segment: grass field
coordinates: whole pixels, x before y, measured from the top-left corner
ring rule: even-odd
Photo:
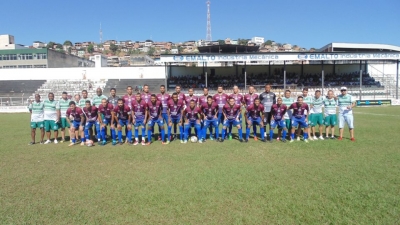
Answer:
[[[379,108],[355,108],[356,143],[350,142],[347,130],[343,141],[332,140],[286,143],[265,143],[251,141],[247,144],[236,141],[212,142],[183,145],[177,142],[164,146],[157,142],[150,146],[124,146],[67,147],[68,143],[30,146],[29,114],[0,114],[2,129],[0,139],[0,224],[7,224],[400,224],[400,158],[399,135],[400,107],[383,107]]]

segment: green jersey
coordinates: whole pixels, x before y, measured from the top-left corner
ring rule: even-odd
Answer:
[[[313,112],[312,108],[311,110],[312,98],[314,97],[308,96],[303,96],[303,102],[307,104],[309,106],[310,112],[308,113],[312,114]]]
[[[294,99],[289,97],[290,98],[282,97],[282,103],[288,107],[289,108],[291,104],[295,102],[295,100]],[[284,116],[284,119],[291,119],[292,115],[292,110],[287,110]]]
[[[59,101],[60,108],[60,112],[61,118],[66,118],[66,111],[67,111],[69,107],[69,102],[71,101],[67,99],[65,100],[61,98]]]
[[[51,120],[55,121],[58,119],[57,116],[57,111],[60,110],[60,106],[58,101],[52,100],[54,101],[51,101],[47,99],[47,100],[44,101],[44,120]]]
[[[85,106],[87,100],[91,101],[91,105],[92,103],[91,99],[87,98],[84,99],[83,97],[82,100],[81,98],[78,104],[78,108],[79,107],[83,109]]]
[[[323,100],[324,108],[324,112],[326,116],[331,115],[336,115],[336,112],[337,102],[334,98],[330,99],[327,98]]]
[[[347,107],[351,106],[355,101],[355,100],[351,95],[347,94],[345,95],[339,95],[338,98],[339,113],[344,114],[352,114],[352,109],[348,109]]]
[[[43,122],[44,120],[44,103],[42,101],[38,102],[35,101],[28,105],[29,110],[31,113],[31,122]]]
[[[312,104],[312,110],[310,110],[310,113],[322,113],[322,109],[323,105],[324,97],[320,96],[319,98],[312,97],[312,101],[311,106]]]
[[[95,95],[97,96],[94,96],[92,100],[92,104],[97,107],[101,104],[102,99],[106,99],[106,100],[109,98],[104,95],[100,95],[102,96]]]

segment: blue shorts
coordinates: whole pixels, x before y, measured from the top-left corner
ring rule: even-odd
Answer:
[[[134,127],[137,128],[141,126],[145,126],[144,120],[135,120]]]
[[[224,127],[228,127],[232,125],[232,126],[236,126],[241,124],[241,122],[234,119],[232,120],[227,119],[229,120],[225,120],[223,124]]]
[[[152,127],[156,124],[160,125],[158,126],[163,126],[164,124],[163,119],[159,119],[153,120],[155,119],[150,119],[147,124],[148,126]]]
[[[80,126],[80,121],[74,121],[76,120],[72,121],[72,127],[76,130],[78,130]]]
[[[285,120],[281,119],[283,120],[275,120],[271,121],[270,125],[272,129],[275,129],[277,126],[279,130],[280,129],[286,128],[286,124]]]
[[[197,120],[194,121],[188,120],[188,123],[184,125],[186,126],[195,127],[196,123],[197,125]],[[199,123],[198,125],[200,125]]]
[[[301,128],[307,128],[308,126],[308,125],[305,120],[305,117],[300,118],[292,117],[292,127],[297,127],[299,124]]]
[[[124,119],[119,119],[119,125],[123,127],[124,126],[128,126],[130,123],[128,119],[122,120]]]
[[[111,118],[106,119],[108,118],[103,118],[103,122],[107,127],[107,125],[111,125]],[[117,123],[113,124],[116,125],[116,124]]]
[[[85,127],[86,130],[91,129],[93,125],[97,128],[95,129],[99,129],[100,127],[100,123],[97,121],[87,121]]]
[[[175,118],[171,117],[171,120],[172,124],[178,124],[180,122],[180,118]]]
[[[250,117],[249,116],[248,121],[251,121],[251,123],[253,126],[256,125],[260,126],[261,122],[262,122],[261,119],[262,118],[254,118]]]
[[[203,127],[207,128],[207,127],[211,126],[216,127],[218,127],[218,119],[214,119],[216,118],[209,120],[210,119],[205,119],[203,122]]]

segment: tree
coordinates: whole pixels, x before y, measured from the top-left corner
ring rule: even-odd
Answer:
[[[63,46],[60,44],[56,44],[56,48],[59,49],[63,49]]]
[[[164,53],[165,54],[171,54],[171,51],[167,49]]]
[[[184,48],[180,46],[178,48],[178,53],[180,54],[184,53]]]
[[[54,47],[55,43],[51,41],[49,42],[48,42],[46,46],[47,48],[51,48],[52,49]]]
[[[94,48],[93,44],[90,44],[87,48],[87,52],[89,53],[93,53],[94,52]]]
[[[218,45],[224,45],[225,43],[225,41],[220,39],[216,41],[220,44]]]
[[[68,54],[71,54],[71,47],[69,47],[67,48]]]
[[[114,45],[116,44],[111,44],[109,49],[114,53],[118,50],[118,46]]]
[[[62,44],[65,46],[72,46],[72,42],[68,40],[67,40]]]
[[[268,45],[272,45],[273,41],[272,40],[268,40],[263,44]]]
[[[147,53],[150,57],[151,56],[154,55],[155,51],[155,48],[154,47],[150,47]]]
[[[241,45],[247,45],[248,44],[248,40],[246,39],[242,39],[238,38],[238,44]]]

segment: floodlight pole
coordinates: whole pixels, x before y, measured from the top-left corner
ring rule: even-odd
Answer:
[[[247,70],[246,66],[247,68],[246,64],[246,60],[245,62],[245,70],[244,71],[245,81],[244,85],[245,83],[245,93],[247,89]]]
[[[399,60],[397,60],[396,79],[396,98],[398,101],[399,97],[398,95],[399,85]]]
[[[321,74],[322,88],[321,92],[322,91],[321,95],[322,94],[323,97],[324,95],[324,62],[321,60],[322,73]]]
[[[286,62],[284,59],[284,90],[286,90]]]
[[[362,62],[360,59],[360,80],[359,78],[360,82],[359,95],[359,100],[363,99],[362,98],[361,96],[362,92]]]

